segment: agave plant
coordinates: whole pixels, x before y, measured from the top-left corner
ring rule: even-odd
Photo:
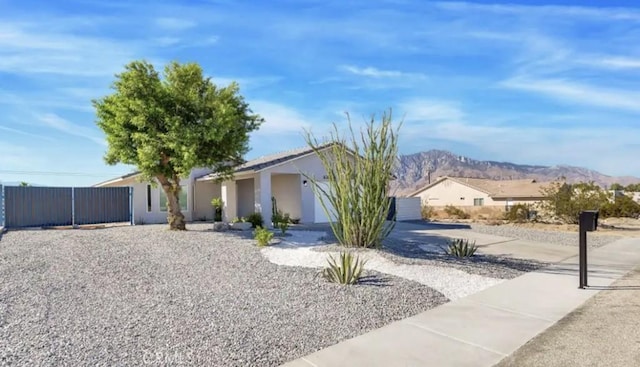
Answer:
[[[471,244],[468,239],[463,239],[459,238],[457,239],[452,239],[449,244],[448,248],[445,249],[445,252],[449,255],[460,257],[470,257],[474,255],[478,248],[475,244],[475,241]]]
[[[322,273],[323,275],[328,281],[343,284],[350,285],[358,283],[362,275],[364,268],[365,261],[360,259],[349,252],[341,252],[337,260],[333,256],[329,255],[328,262],[329,267],[325,268]]]

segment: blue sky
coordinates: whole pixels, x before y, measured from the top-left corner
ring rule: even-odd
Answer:
[[[113,76],[129,61],[146,58],[160,69],[170,60],[199,62],[216,83],[226,84],[235,79],[252,108],[268,121],[253,136],[248,158],[304,145],[301,129],[310,128],[321,136],[332,122],[343,124],[348,110],[355,122],[391,107],[397,119],[405,119],[401,132],[401,154],[437,148],[476,158],[531,164],[566,164],[584,166],[612,175],[640,175],[640,8],[631,1],[475,2],[285,0],[263,1],[200,0],[196,1],[20,1],[0,0],[0,181],[23,181],[54,185],[87,185],[132,171],[130,166],[106,166],[102,159],[106,146],[90,102],[109,93]],[[62,175],[35,175],[31,172],[68,172]]]

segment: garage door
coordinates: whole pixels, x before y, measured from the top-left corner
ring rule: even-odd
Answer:
[[[314,221],[316,223],[328,223],[330,220],[328,216],[327,216],[318,196],[323,194],[318,192],[314,198],[314,214],[315,212]],[[328,182],[317,182],[318,186],[324,189],[325,191],[328,190],[329,184]],[[336,217],[333,207],[329,207],[330,211],[332,214],[330,217],[332,222]],[[326,200],[325,201],[325,205],[330,205]]]

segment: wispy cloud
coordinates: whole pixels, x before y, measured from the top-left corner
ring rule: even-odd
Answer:
[[[405,119],[408,121],[460,121],[466,117],[464,113],[455,102],[426,99],[410,99],[399,104],[399,112],[405,114]]]
[[[601,88],[560,79],[536,79],[514,78],[502,82],[501,86],[508,88],[521,90],[539,93],[558,100],[571,102],[577,104],[610,108],[636,112],[640,112],[640,93],[634,91],[620,90]]]
[[[0,140],[0,155],[2,158],[2,168],[6,170],[28,170],[40,165],[43,163],[43,159],[32,153],[28,146],[18,145],[9,142]]]
[[[6,126],[0,125],[0,130],[5,131],[11,133],[27,136],[50,141],[56,141],[50,137],[38,134],[36,134],[21,130],[13,128]]]
[[[373,67],[359,67],[351,65],[343,65],[340,69],[349,73],[360,76],[375,78],[397,78],[404,77],[423,78],[427,77],[423,74],[419,73],[409,73],[397,70],[384,70]]]
[[[155,24],[159,27],[166,30],[175,31],[183,31],[197,26],[196,22],[192,20],[180,18],[170,17],[162,17],[155,19]]]
[[[46,113],[48,114],[37,115],[36,118],[45,126],[62,132],[68,134],[88,139],[96,143],[106,146],[107,144],[104,139],[99,137],[95,130],[73,123],[53,113]]]
[[[612,68],[617,69],[636,69],[640,68],[640,58],[635,58],[637,59],[632,58],[622,57],[606,57],[601,59],[600,59],[598,63],[603,66]]]
[[[255,134],[260,135],[298,134],[299,136],[306,129],[310,128],[312,124],[304,115],[296,110],[281,104],[271,102],[262,100],[251,101],[251,109],[265,119],[265,123],[261,127]]]
[[[132,48],[125,44],[97,37],[78,35],[74,33],[50,31],[45,23],[41,25],[7,21],[0,25],[0,65],[0,71],[24,74],[54,74],[77,77],[82,76],[110,76],[124,64],[131,59],[135,52]]]
[[[640,11],[634,8],[612,7],[599,7],[547,5],[531,5],[509,4],[488,4],[465,2],[457,2],[439,2],[435,5],[441,9],[464,12],[476,13],[481,12],[499,14],[521,15],[532,16],[555,17],[572,17],[596,19],[629,20],[640,20]]]

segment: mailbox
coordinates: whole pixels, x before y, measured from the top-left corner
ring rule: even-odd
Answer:
[[[593,231],[597,230],[598,221],[599,213],[597,210],[589,210],[587,211],[581,211],[579,218],[579,222],[580,230],[587,231]]]

